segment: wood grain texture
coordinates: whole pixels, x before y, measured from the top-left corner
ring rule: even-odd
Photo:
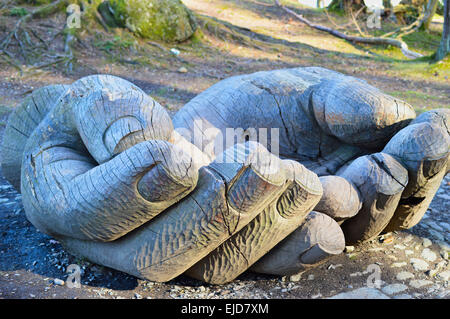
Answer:
[[[165,111],[143,92],[127,81],[111,76],[97,75],[83,78],[73,83],[35,129],[28,139],[23,153],[21,179],[23,202],[28,219],[39,229],[54,236],[68,236],[80,239],[110,241],[118,238],[146,222],[190,192],[196,186],[197,170],[192,165],[190,157],[168,142],[159,140],[171,137],[171,127],[163,124],[169,115],[159,116]],[[108,148],[108,145],[120,145],[121,153],[116,156],[114,150],[116,146]],[[131,118],[139,127],[121,120]],[[108,132],[114,128],[113,138],[108,139]]]
[[[227,128],[242,128],[236,135],[236,141],[244,141],[246,137],[254,138],[260,141],[259,129],[279,129],[279,154],[284,158],[296,159],[302,162],[313,161],[329,161],[340,156],[326,156],[335,152],[343,156],[343,163],[318,166],[322,169],[329,169],[328,174],[334,174],[338,167],[348,160],[361,156],[365,152],[357,148],[381,150],[394,134],[409,123],[415,116],[415,112],[408,104],[385,94],[361,80],[326,69],[315,67],[308,67],[259,72],[247,75],[235,76],[219,82],[198,95],[177,112],[173,120],[176,129],[186,129],[190,136],[184,132],[185,138],[193,142],[192,135],[196,130],[203,135],[198,147],[208,154],[211,158],[215,158],[214,148],[206,147],[215,143],[214,138],[220,133],[224,138],[227,134]],[[271,136],[267,136],[267,149],[274,153]],[[217,149],[226,149],[222,145]],[[342,147],[348,145],[342,150],[338,151]]]
[[[361,196],[355,186],[344,178],[339,176],[323,176],[319,178],[323,188],[323,195],[314,209],[315,211],[323,213],[329,216],[338,222],[341,222],[356,215],[360,210],[362,206]]]
[[[408,170],[409,176],[409,181],[403,193],[399,204],[392,219],[385,230],[392,231],[411,228],[419,222],[425,213],[438,189],[444,176],[448,172],[450,152],[450,133],[449,129],[450,117],[450,110],[446,109],[440,109],[423,113],[408,126],[396,134],[389,142],[384,149],[384,152],[388,153],[399,159]]]
[[[155,281],[169,281],[184,272],[248,224],[272,201],[278,197],[284,185],[283,171],[272,171],[275,162],[280,160],[256,143],[248,143],[234,146],[226,151],[225,157],[229,154],[236,154],[235,161],[223,163],[213,163],[206,167],[201,168],[198,184],[194,191],[188,196],[145,225],[115,241],[105,243],[77,240],[70,238],[63,239],[64,245],[71,251],[97,263],[121,270],[138,277]],[[260,194],[251,198],[249,203],[246,198],[251,190],[255,196],[255,190],[260,190]]]
[[[168,281],[183,273],[210,283],[219,284],[229,282],[253,265],[253,270],[271,274],[290,275],[311,267],[342,251],[345,239],[350,245],[374,238],[382,231],[408,228],[417,223],[423,215],[450,166],[449,110],[434,110],[416,117],[411,106],[385,94],[361,80],[322,68],[309,67],[260,72],[232,77],[214,85],[190,101],[175,115],[173,123],[164,108],[134,84],[111,75],[94,75],[82,78],[68,86],[48,86],[34,91],[10,117],[2,147],[2,167],[8,180],[17,187],[19,180],[26,216],[40,230],[59,239],[70,252],[100,264],[149,280]]]
[[[4,177],[11,183],[16,190],[20,192],[20,181],[21,161],[26,142],[34,130],[53,107],[61,96],[65,93],[68,88],[66,85],[50,85],[35,90],[27,96],[21,104],[17,106],[8,118],[8,122],[3,135],[2,145],[1,150],[2,160],[1,164]]]
[[[408,171],[395,158],[388,154],[384,153],[377,153],[370,155],[361,157],[352,162],[348,168],[340,175],[355,185],[361,195],[362,201],[362,207],[357,215],[345,221],[342,226],[347,244],[355,244],[370,240],[379,235],[388,224],[392,217],[396,209],[402,193],[408,182]]]
[[[317,203],[322,194],[322,188],[317,176],[297,162],[286,160],[282,162],[287,177],[277,199],[272,202],[244,228],[187,271],[187,275],[209,283],[222,284],[233,280],[248,268],[288,235],[300,226],[306,216]]]
[[[312,267],[315,267],[327,260],[330,257],[342,253],[345,247],[345,239],[342,230],[337,223],[330,217],[324,214],[313,211],[308,214],[303,224],[278,244],[251,267],[250,270],[260,273],[279,275],[292,275],[300,273]]]

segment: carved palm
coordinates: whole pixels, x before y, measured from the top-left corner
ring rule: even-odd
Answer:
[[[2,152],[3,175],[21,192],[27,218],[40,230],[59,239],[69,251],[98,263],[150,280],[167,281],[183,273],[210,283],[224,283],[230,281],[249,268],[257,272],[290,275],[321,262],[330,255],[341,253],[346,243],[356,243],[375,238],[380,232],[408,228],[420,221],[448,169],[450,141],[448,126],[450,110],[434,110],[417,117],[409,105],[384,94],[363,81],[321,68],[297,68],[257,73],[229,78],[214,85],[184,106],[172,120],[160,105],[136,86],[120,78],[103,75],[85,77],[68,86],[56,85],[35,90],[10,117],[4,136]]]

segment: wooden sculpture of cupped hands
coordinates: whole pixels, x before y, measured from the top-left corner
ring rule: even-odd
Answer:
[[[110,75],[93,75],[81,79],[68,86],[54,85],[35,90],[10,117],[3,140],[2,167],[4,176],[21,192],[26,216],[38,229],[58,239],[69,251],[102,265],[153,281],[168,281],[183,273],[210,283],[220,284],[231,281],[247,269],[263,273],[291,275],[318,264],[330,256],[342,252],[346,243],[356,243],[371,239],[382,232],[413,227],[422,217],[448,169],[449,147],[448,110],[430,111],[416,118],[411,106],[384,94],[360,80],[321,68],[299,68],[256,73],[232,78],[217,83],[184,106],[172,119],[156,101],[128,81]],[[232,142],[225,140],[232,128]],[[277,133],[266,135],[264,129]]]

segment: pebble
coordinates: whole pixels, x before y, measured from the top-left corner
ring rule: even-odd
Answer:
[[[188,72],[187,68],[183,67],[180,67],[177,71],[180,73],[187,73]]]
[[[432,245],[432,244],[431,240],[427,238],[423,238],[423,240],[422,245],[426,248]]]
[[[449,280],[450,276],[450,271],[448,270],[449,271],[445,271],[438,274],[437,277],[442,280],[447,281]]]
[[[355,248],[353,247],[355,246],[346,246],[344,251],[347,253],[353,252]]]
[[[411,255],[414,253],[412,250],[405,250],[405,255],[408,255],[406,256]]]
[[[418,271],[424,271],[428,269],[429,267],[428,263],[421,259],[413,258],[412,259],[411,257],[410,262],[415,270]]]
[[[170,51],[171,53],[177,56],[181,53],[180,52],[179,50],[175,48],[171,48]]]
[[[391,284],[382,288],[382,292],[389,295],[398,294],[396,293],[402,292],[407,289],[409,287],[403,284]]]
[[[393,267],[403,267],[407,266],[407,263],[405,262],[396,262],[398,263],[394,263],[390,266]]]
[[[308,277],[308,280],[314,280],[315,276],[312,274],[311,273]]]
[[[413,238],[413,236],[409,235],[402,241],[405,243],[406,243],[410,242]]]
[[[395,246],[394,244],[394,248],[398,249],[403,250],[406,248],[405,246],[400,244],[396,244]]]
[[[362,288],[356,289],[348,292],[340,293],[336,295],[329,298],[330,299],[390,299],[390,297],[378,290],[379,289],[373,288],[364,287]]]
[[[290,281],[297,282],[301,280],[301,277],[302,273],[298,274],[297,274],[289,276],[288,280]],[[309,277],[308,278],[309,280]]]
[[[342,264],[338,264],[336,265],[330,264],[327,269],[328,270],[335,269],[339,267],[340,267],[344,266]]]
[[[54,284],[60,286],[62,286],[66,283],[62,280],[57,278],[53,280],[53,282]]]
[[[401,271],[403,272],[398,273],[396,277],[397,279],[398,280],[403,281],[409,279],[414,278],[414,275],[412,273],[405,271]]]
[[[428,261],[433,262],[437,257],[435,253],[428,248],[425,248],[422,252],[421,257]]]
[[[411,286],[415,288],[420,288],[428,285],[433,284],[433,282],[428,280],[411,280],[409,284]]]
[[[136,293],[134,295],[135,299],[142,299],[142,296],[140,294]]]

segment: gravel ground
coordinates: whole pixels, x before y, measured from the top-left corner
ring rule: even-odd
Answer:
[[[182,276],[167,283],[156,283],[137,279],[117,271],[90,263],[68,254],[57,241],[38,231],[25,217],[20,195],[0,176],[0,298],[110,298],[115,299],[132,298],[136,299],[177,298],[207,299],[220,298],[301,298],[312,299],[333,297],[338,298],[432,298],[450,298],[450,289],[448,285],[450,270],[448,258],[449,248],[450,176],[446,176],[428,211],[421,222],[410,230],[389,234],[358,247],[349,247],[345,253],[330,259],[319,267],[306,271],[300,276],[288,278],[261,275],[247,272],[231,283],[223,286],[205,285],[198,281]],[[81,268],[81,287],[70,287],[71,281],[67,282],[68,277],[67,268],[73,263]]]

